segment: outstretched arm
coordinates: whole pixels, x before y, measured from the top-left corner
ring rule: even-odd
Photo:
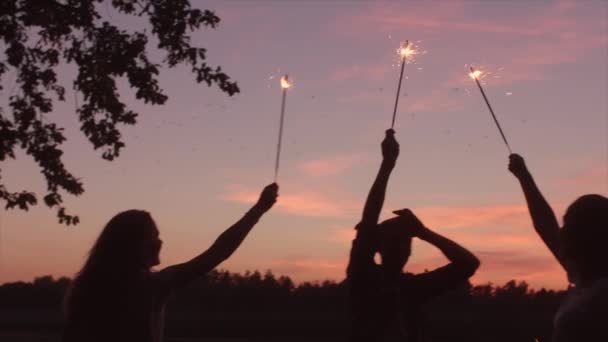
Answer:
[[[519,154],[511,154],[510,157],[509,169],[519,181],[525,196],[528,207],[533,223],[535,229],[545,244],[557,259],[567,271],[567,267],[560,253],[558,236],[559,230],[559,225],[555,215],[552,209],[538,188],[531,174],[526,167],[524,159]]]
[[[268,211],[276,201],[278,194],[278,185],[274,183],[265,187],[257,203],[237,222],[221,234],[212,245],[211,247],[201,254],[187,262],[165,268],[157,274],[169,288],[179,286],[211,270],[230,257],[241,244],[245,238],[264,213]]]
[[[386,131],[386,136],[381,145],[382,148],[383,160],[375,180],[370,190],[364,207],[361,221],[356,225],[357,235],[352,245],[347,273],[349,277],[353,277],[357,273],[364,272],[366,265],[372,265],[375,252],[376,252],[375,239],[375,228],[378,222],[380,214],[384,201],[388,180],[391,172],[395,165],[399,152],[399,145],[395,139],[394,134],[394,130],[390,129]]]

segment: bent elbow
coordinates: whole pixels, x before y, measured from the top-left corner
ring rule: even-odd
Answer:
[[[476,272],[480,266],[481,264],[480,260],[476,257],[472,255],[470,259],[465,267],[465,271],[467,275],[467,279],[473,276]]]

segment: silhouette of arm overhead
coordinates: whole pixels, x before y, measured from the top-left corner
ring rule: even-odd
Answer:
[[[368,195],[363,211],[361,223],[366,226],[369,225],[377,225],[382,207],[384,202],[387,185],[390,174],[396,163],[399,152],[399,145],[395,139],[394,134],[394,130],[390,129],[386,131],[386,136],[382,144],[383,160],[380,169]]]
[[[450,262],[448,265],[436,269],[432,271],[416,275],[419,286],[430,296],[434,296],[446,291],[452,289],[461,284],[473,275],[480,266],[480,262],[478,258],[468,250],[451,240],[429,229],[409,210],[401,210],[400,215],[409,222],[407,224],[412,228],[414,236],[438,248]]]
[[[230,257],[239,246],[264,213],[268,211],[274,204],[278,196],[278,185],[274,183],[265,187],[257,203],[237,222],[221,234],[212,245],[211,247],[201,254],[187,262],[180,264],[168,267],[159,272],[159,276],[165,280],[167,287],[172,288],[178,286],[208,272]]]
[[[384,201],[388,180],[391,172],[395,165],[399,152],[399,145],[395,139],[394,134],[394,130],[388,129],[381,146],[382,148],[383,160],[375,180],[370,190],[364,207],[361,221],[356,225],[357,235],[352,245],[347,273],[349,277],[353,277],[357,273],[365,272],[366,268],[364,265],[369,265],[373,264],[373,260],[376,249],[374,235]]]
[[[525,196],[528,207],[533,223],[535,229],[545,244],[567,272],[567,267],[560,252],[558,236],[559,234],[559,225],[556,217],[552,209],[538,188],[531,174],[526,167],[524,159],[519,154],[511,154],[510,157],[509,169],[519,181]]]

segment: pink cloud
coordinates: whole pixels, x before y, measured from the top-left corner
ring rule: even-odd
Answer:
[[[474,243],[493,243],[514,246],[530,245],[541,246],[540,241],[532,230],[532,225],[526,205],[504,205],[502,206],[455,207],[436,207],[416,208],[412,209],[425,225],[432,229],[442,233],[447,232],[447,236],[456,240]],[[348,243],[355,237],[354,222],[352,227],[329,227],[327,235],[321,238],[328,241]],[[508,228],[508,233],[488,229],[486,233],[479,233],[479,230],[468,230],[472,228],[497,228],[495,227]],[[351,218],[358,219],[358,206],[350,206]],[[383,213],[388,216],[392,216],[389,209]]]
[[[320,237],[325,241],[333,242],[341,244],[348,244],[355,238],[356,232],[353,225],[352,227],[346,227],[334,228],[329,231],[326,235]]]
[[[303,216],[316,217],[348,218],[352,216],[354,210],[358,209],[358,203],[348,200],[336,198],[332,198],[323,193],[308,190],[304,191],[293,191],[284,195],[280,194],[276,206],[279,211],[290,214]],[[254,190],[245,189],[239,186],[229,186],[226,193],[220,196],[224,200],[239,203],[253,204],[258,198],[259,194]]]
[[[330,158],[318,159],[305,161],[300,164],[299,167],[306,176],[313,177],[326,177],[335,176],[343,173],[362,161],[363,157],[355,155],[346,155],[344,156],[337,156]]]

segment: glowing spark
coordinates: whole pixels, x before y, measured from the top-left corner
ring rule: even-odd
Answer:
[[[399,55],[402,57],[408,57],[412,55],[416,54],[416,50],[413,48],[412,44],[409,43],[409,41],[406,41],[399,50]]]
[[[481,77],[482,72],[479,70],[475,70],[471,72],[470,71],[469,76],[473,79],[479,79],[480,75]]]
[[[281,87],[284,89],[290,88],[291,86],[291,85],[288,80],[287,76],[283,76],[280,81],[281,83]]]

